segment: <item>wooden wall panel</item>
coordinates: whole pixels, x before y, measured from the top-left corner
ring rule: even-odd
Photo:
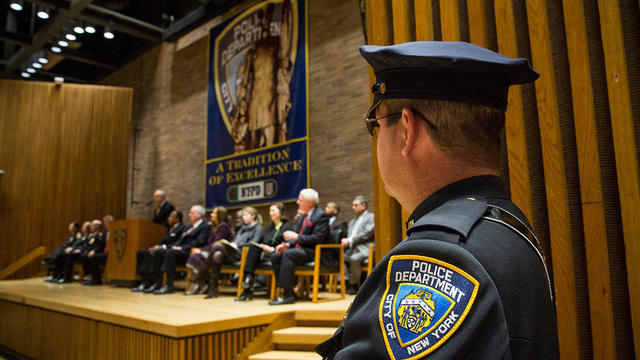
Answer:
[[[4,243],[9,245],[0,252],[0,268],[4,268],[38,246],[45,245],[48,253],[61,245],[66,235],[69,222],[99,219],[110,213],[117,219],[126,216],[126,195],[132,91],[126,88],[64,84],[60,86],[48,83],[0,80],[0,143],[3,149],[0,153],[0,168],[6,172],[0,185],[0,231],[6,238]],[[36,261],[14,275],[15,278],[32,276],[42,270],[42,266]]]
[[[620,9],[617,2],[599,0],[600,18],[609,100],[611,112],[611,125],[613,134],[622,218],[623,231],[626,255],[627,274],[634,340],[635,354],[636,358],[640,358],[640,261],[640,242],[640,224],[638,212],[638,204],[640,204],[640,174],[638,166],[637,147],[635,136],[626,61],[624,48]]]
[[[587,44],[587,36],[584,10],[582,1],[566,0],[563,4],[565,26],[573,30],[567,32],[567,45],[570,64],[572,93],[574,97],[573,106],[577,144],[586,254],[588,276],[593,354],[595,359],[617,359],[616,353],[614,321],[607,242],[602,240],[607,238],[601,180],[600,161],[597,139],[597,132],[588,48],[582,45]]]
[[[513,86],[509,88],[508,107],[506,114],[505,131],[508,159],[510,192],[513,202],[519,206],[528,219],[533,220],[533,212],[531,194],[531,190],[527,143],[526,130],[522,90],[522,86]],[[500,53],[513,58],[519,57],[513,5],[511,0],[496,0],[494,6],[496,27],[500,29],[497,33],[498,49]]]
[[[376,250],[375,255],[377,263],[396,245],[404,238],[401,222],[401,209],[396,200],[391,197],[386,193],[384,183],[381,178],[378,169],[376,151],[376,141],[372,138],[372,170],[374,201],[374,209],[376,209],[375,224],[375,242]],[[391,4],[384,0],[367,0],[366,5],[368,35],[369,43],[375,45],[386,45],[392,43],[392,32],[388,25],[392,16],[391,11]],[[370,78],[372,82],[375,81],[375,76],[370,69]]]
[[[627,39],[630,23],[640,29],[639,15],[622,18],[621,8],[638,10],[638,4],[630,0],[611,1],[595,0],[597,7],[575,0],[497,0],[493,1],[413,0],[415,35],[406,34],[406,2],[367,0],[368,36],[379,44],[397,43],[414,38],[418,40],[455,40],[466,39],[514,58],[528,56],[542,76],[534,85],[511,86],[505,129],[511,195],[530,220],[535,220],[543,246],[550,243],[549,261],[553,268],[561,359],[640,359],[640,256],[640,224],[637,205],[640,201],[640,176],[638,166],[638,122],[633,113],[640,105],[630,89],[628,58],[638,52],[638,44]],[[401,210],[392,201],[375,203],[376,216],[401,216]],[[401,238],[388,226],[384,226],[385,238],[375,240],[381,246],[377,256],[383,256],[394,245],[388,239]],[[626,259],[626,278],[620,278],[620,265],[614,262],[623,246]],[[612,199],[610,184],[605,187],[613,172],[615,168],[619,199]],[[612,289],[627,287],[629,292],[627,303],[619,301]],[[602,111],[609,114],[611,137],[603,126]],[[616,236],[610,225],[621,223],[623,237]],[[631,331],[635,353],[625,345]],[[585,20],[595,9],[599,23],[591,16]],[[606,94],[601,88],[606,76]],[[585,6],[589,6],[591,13],[585,13]],[[547,213],[542,212],[546,202]]]
[[[556,84],[546,3],[542,1],[526,2],[533,66],[543,75],[535,83],[543,158],[551,245],[553,256],[552,260],[556,295],[557,318],[562,358],[581,358],[579,343],[577,316],[576,285],[574,265],[574,257],[570,223],[569,204],[562,143]]]

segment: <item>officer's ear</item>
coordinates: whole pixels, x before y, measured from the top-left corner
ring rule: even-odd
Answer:
[[[407,156],[416,148],[417,142],[420,137],[421,125],[421,119],[417,118],[411,109],[403,108],[402,112],[402,116],[400,122],[402,127],[403,133],[403,147],[401,152],[403,156]]]

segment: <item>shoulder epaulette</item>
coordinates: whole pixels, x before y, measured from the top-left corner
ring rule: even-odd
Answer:
[[[457,232],[461,235],[466,238],[472,227],[483,215],[486,211],[487,207],[486,199],[466,197],[448,201],[416,221],[407,231],[408,236],[415,232],[428,229],[434,226],[448,228]]]

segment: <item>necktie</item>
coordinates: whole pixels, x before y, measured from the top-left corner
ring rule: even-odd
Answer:
[[[302,235],[306,227],[308,216],[308,214],[305,214],[305,216],[303,220],[302,225],[300,228],[299,235]],[[295,248],[300,248],[300,245],[297,241],[296,244]]]

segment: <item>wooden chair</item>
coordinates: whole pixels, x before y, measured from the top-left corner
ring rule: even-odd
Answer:
[[[363,264],[364,266],[363,271],[365,274],[367,278],[372,271],[375,264],[375,245],[370,243],[369,248],[369,253],[368,257],[364,260]],[[330,292],[337,292],[337,278],[333,274],[329,276],[328,288]]]
[[[320,244],[315,246],[315,257],[314,261],[301,266],[296,267],[294,274],[300,277],[309,276],[313,276],[312,287],[312,302],[316,303],[341,299],[345,298],[344,264],[344,250],[341,244]],[[318,292],[320,280],[320,275],[332,275],[339,276],[340,280],[340,298],[318,299]],[[339,255],[339,261],[337,265],[331,267],[323,266],[321,262],[322,250],[332,250],[337,248]]]
[[[242,293],[242,283],[243,277],[242,264],[246,263],[246,258],[248,254],[248,247],[243,247],[241,254],[241,260],[233,263],[227,264],[222,265],[221,270],[221,274],[231,274],[229,275],[238,274],[237,292],[236,296],[239,297]]]
[[[275,287],[275,275],[272,268],[270,260],[269,262],[264,262],[258,265],[254,270],[254,275],[266,275],[269,281],[270,286],[269,297],[270,299],[274,299],[276,294]],[[242,251],[239,273],[238,286],[238,297],[242,292],[242,283],[244,275],[244,268],[246,264],[247,254],[248,256],[249,247],[244,247]]]
[[[365,259],[364,264],[365,266],[364,271],[367,277],[369,276],[373,269],[375,262],[375,258],[374,254],[375,246],[374,244],[370,244],[369,247],[369,254],[367,259]]]

